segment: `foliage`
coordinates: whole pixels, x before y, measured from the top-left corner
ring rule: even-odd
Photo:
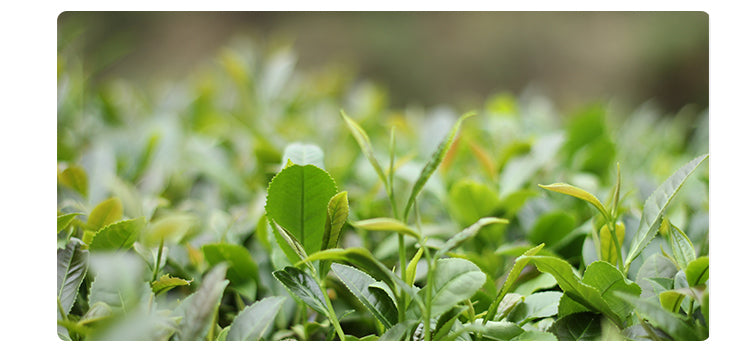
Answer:
[[[503,93],[489,98],[481,109],[461,115],[450,108],[389,110],[384,90],[334,71],[305,73],[294,71],[291,51],[270,51],[245,43],[223,50],[216,65],[178,83],[173,91],[148,90],[126,82],[111,82],[91,89],[74,57],[61,56],[58,93],[57,333],[65,340],[702,340],[708,337],[709,256],[708,221],[707,114],[697,115],[690,121],[660,116],[647,105],[627,115],[598,104],[564,115],[540,95]]]

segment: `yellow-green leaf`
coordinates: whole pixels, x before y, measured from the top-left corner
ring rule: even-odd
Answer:
[[[590,193],[582,189],[572,185],[565,183],[555,183],[547,185],[538,185],[538,186],[547,190],[571,196],[586,201],[592,205],[606,217],[604,218],[609,218],[609,215],[602,203],[599,200],[599,199]]]
[[[379,218],[375,218],[359,221],[352,223],[352,226],[371,231],[390,231],[405,234],[419,239],[421,237],[416,230],[396,219],[384,217]]]
[[[87,227],[92,230],[95,231],[105,226],[115,222],[121,220],[123,216],[123,205],[119,198],[110,198],[98,204],[91,212],[87,221]]]
[[[193,280],[187,280],[169,275],[170,274],[166,274],[161,276],[158,280],[151,282],[151,288],[153,292],[157,295],[166,292],[175,287],[189,285]]]
[[[606,224],[601,228],[599,233],[600,239],[600,244],[602,260],[614,265],[617,265],[618,255],[618,248],[622,248],[625,235],[625,225],[621,222],[617,222],[615,232],[616,230],[617,244],[612,240],[612,236],[608,226]]]

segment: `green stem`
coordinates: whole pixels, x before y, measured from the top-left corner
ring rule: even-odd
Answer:
[[[160,242],[160,243],[158,252],[156,262],[154,266],[152,281],[156,281],[158,276],[159,268],[161,261],[164,243],[164,239],[163,236]]]
[[[337,316],[333,308],[332,302],[331,302],[324,284],[320,281],[319,284],[321,286],[329,314],[329,317],[334,326],[334,328],[341,341],[346,341],[345,335],[341,327]]]
[[[424,250],[425,257],[428,264],[427,277],[427,282],[425,287],[426,291],[425,298],[425,304],[424,315],[423,319],[424,331],[424,341],[430,341],[431,339],[430,323],[431,319],[431,307],[432,293],[433,279],[434,269],[436,264],[433,260],[428,248],[422,243]]]

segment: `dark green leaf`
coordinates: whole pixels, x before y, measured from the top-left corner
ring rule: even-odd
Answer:
[[[637,284],[625,278],[621,272],[610,263],[601,261],[598,261],[591,264],[587,267],[581,282],[597,289],[604,300],[620,319],[623,322],[632,310],[632,306],[614,294],[617,292],[622,292],[633,295],[640,295],[641,289]]]
[[[569,315],[555,321],[550,330],[560,341],[589,341],[599,339],[601,335],[601,328],[600,315],[588,312],[582,312]]]
[[[561,211],[553,211],[540,216],[536,221],[528,236],[529,241],[535,244],[545,243],[546,246],[554,246],[559,242],[567,235],[576,228],[576,218],[567,212]]]
[[[316,311],[325,316],[329,316],[325,298],[322,290],[313,277],[301,270],[294,267],[285,267],[284,269],[273,272],[273,276],[283,284],[291,294],[303,302]]]
[[[57,251],[57,298],[65,314],[69,313],[76,299],[79,288],[85,277],[88,269],[88,251],[82,250],[81,247],[82,243],[77,239],[73,238],[67,244],[65,248]]]
[[[336,275],[345,285],[349,290],[365,307],[370,312],[388,329],[397,322],[397,310],[390,297],[382,290],[369,287],[377,281],[360,270],[348,266],[334,263],[331,268]]]
[[[641,316],[645,318],[653,325],[662,330],[675,340],[685,340],[689,341],[704,340],[707,336],[707,331],[689,325],[682,316],[673,313],[662,308],[660,304],[647,299],[639,298],[635,296],[620,293],[616,293],[623,299],[634,305],[636,310]]]

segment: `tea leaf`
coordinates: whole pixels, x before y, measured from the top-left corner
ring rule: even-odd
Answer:
[[[693,341],[704,340],[707,336],[707,331],[694,328],[685,321],[682,316],[675,314],[662,308],[660,304],[634,296],[622,293],[617,293],[622,299],[635,306],[636,311],[653,325],[662,330],[675,340],[686,341]]]
[[[361,150],[375,170],[378,176],[385,185],[389,185],[388,180],[374,153],[370,140],[366,132],[351,118],[342,110],[340,112],[348,127],[359,146]]]
[[[619,317],[620,321],[624,321],[633,309],[630,305],[615,295],[616,291],[634,295],[640,295],[641,289],[637,284],[625,278],[621,272],[609,262],[598,261],[589,265],[586,269],[581,282],[597,289],[609,308]]]
[[[424,251],[424,247],[420,247],[411,260],[407,266],[406,273],[405,282],[409,285],[413,285],[415,280],[416,274],[417,265]]]
[[[528,263],[530,257],[536,255],[545,245],[541,244],[528,250],[515,260],[515,262],[510,272],[509,272],[500,292],[488,309],[487,314],[484,318],[483,322],[486,322],[491,319],[496,315],[499,304],[510,290],[523,269]]]
[[[149,247],[156,247],[163,241],[177,243],[188,233],[195,224],[195,218],[189,215],[177,213],[165,216],[149,223],[142,235],[142,243]]]
[[[329,316],[329,314],[323,291],[312,276],[301,270],[294,267],[285,267],[284,269],[273,272],[273,276],[286,287],[290,294],[307,304],[311,308],[325,316]]]
[[[679,313],[680,307],[682,302],[686,295],[682,293],[672,290],[667,291],[659,293],[659,300],[662,307],[666,310],[673,313]]]
[[[694,260],[689,263],[685,272],[687,278],[688,284],[692,287],[698,286],[704,284],[708,280],[709,276],[709,258],[705,255]]]
[[[690,175],[695,171],[700,164],[708,158],[708,153],[694,159],[683,166],[674,173],[651,194],[644,204],[643,209],[643,213],[629,252],[625,261],[625,268],[629,268],[630,264],[643,250],[655,236],[660,224],[661,218],[665,210],[671,201]]]
[[[92,230],[96,231],[105,226],[120,220],[123,216],[123,206],[119,198],[110,198],[98,204],[91,212],[87,221],[87,227]]]
[[[543,185],[538,185],[539,187],[555,192],[571,196],[585,201],[589,203],[595,207],[605,218],[605,219],[609,219],[609,214],[603,204],[599,200],[599,199],[590,193],[580,188],[570,185],[566,183],[553,183],[555,184]]]
[[[460,302],[472,297],[475,292],[483,285],[486,279],[486,275],[473,263],[465,259],[453,258],[438,259],[435,269],[434,277],[431,307],[431,312],[432,316],[438,316],[447,311]],[[420,290],[420,294],[424,299],[424,293]]]
[[[67,244],[65,248],[57,250],[57,298],[65,314],[69,313],[75,302],[78,292],[80,286],[86,276],[88,269],[88,260],[89,252],[81,249],[82,242],[73,237]]]
[[[679,268],[683,270],[687,270],[688,264],[696,259],[695,250],[692,243],[687,235],[678,228],[672,224],[669,224],[669,240],[671,249]]]
[[[349,266],[334,263],[331,268],[336,275],[349,290],[365,307],[370,312],[383,324],[386,329],[391,328],[397,321],[397,313],[396,308],[391,299],[384,291],[370,288],[370,285],[377,281],[365,273]]]
[[[444,158],[456,135],[462,123],[465,119],[476,115],[476,112],[471,111],[465,114],[460,117],[450,132],[442,141],[435,151],[430,159],[423,168],[413,187],[410,195],[407,201],[404,213],[404,220],[408,219],[408,215],[415,201],[417,196]]]
[[[57,218],[57,231],[58,233],[62,231],[68,227],[72,222],[74,218],[78,215],[80,215],[83,213],[67,213],[69,214],[59,215]]]
[[[382,217],[380,218],[375,218],[353,222],[352,226],[371,231],[384,231],[395,232],[405,234],[413,237],[419,239],[420,237],[419,233],[415,230],[399,220],[391,218]]]
[[[618,257],[623,254],[618,254],[617,249],[622,247],[625,235],[625,225],[621,222],[617,222],[615,229],[618,245],[616,245],[612,239],[612,235],[609,228],[606,224],[602,226],[599,232],[599,236],[602,260],[614,265],[617,265]]]
[[[88,179],[85,170],[79,166],[74,165],[69,167],[62,171],[59,175],[59,182],[64,185],[76,191],[85,197],[87,197],[88,193]]]
[[[192,341],[204,339],[213,320],[213,316],[217,313],[224,290],[229,283],[225,278],[227,268],[227,264],[218,264],[204,276],[199,289],[184,300],[176,310],[177,316],[183,316],[174,339],[185,341]]]
[[[526,297],[517,309],[514,310],[509,319],[517,322],[521,325],[526,322],[534,319],[556,315],[558,312],[558,306],[563,293],[558,291],[546,291],[544,292],[535,293]]]
[[[175,287],[189,285],[193,280],[187,280],[169,275],[170,274],[163,274],[158,280],[151,282],[151,286],[152,292],[156,295],[166,292]]]
[[[331,198],[328,204],[326,221],[324,235],[322,241],[323,246],[322,246],[321,250],[338,247],[337,246],[349,213],[349,206],[346,190],[337,194]]]
[[[136,241],[145,225],[144,217],[135,219],[125,220],[110,224],[97,231],[89,245],[89,250],[93,251],[98,250],[122,250],[129,249]]]
[[[321,169],[325,169],[323,161],[324,157],[324,153],[322,149],[316,145],[312,144],[294,143],[288,145],[285,149],[281,160],[281,164],[286,166],[289,161],[293,164],[302,166],[310,164],[315,166]]]
[[[333,180],[327,172],[313,165],[290,165],[277,174],[269,184],[265,209],[268,217],[284,228],[301,243],[308,254],[318,251],[323,246],[322,242],[326,219],[328,202],[336,193],[336,186]]]
[[[482,218],[472,225],[466,228],[457,234],[453,236],[443,245],[440,248],[435,255],[436,257],[440,257],[459,245],[464,241],[476,235],[482,227],[494,224],[507,224],[509,220],[491,217]]]
[[[246,248],[239,245],[226,243],[215,243],[205,245],[201,247],[205,259],[211,267],[223,262],[227,262],[226,277],[234,287],[238,287],[251,281],[257,281],[259,278],[257,265]]]
[[[487,185],[467,178],[459,180],[450,188],[448,206],[452,217],[462,226],[468,226],[483,217],[491,215],[495,209],[499,206],[500,200],[497,192]]]
[[[555,321],[549,330],[561,341],[588,341],[598,339],[601,335],[601,329],[600,316],[596,314],[588,312],[582,312],[566,316]]]
[[[226,336],[226,340],[233,341],[256,341],[261,339],[282,307],[285,297],[270,296],[255,302],[251,305],[244,308],[237,316],[229,327],[229,330]]]

